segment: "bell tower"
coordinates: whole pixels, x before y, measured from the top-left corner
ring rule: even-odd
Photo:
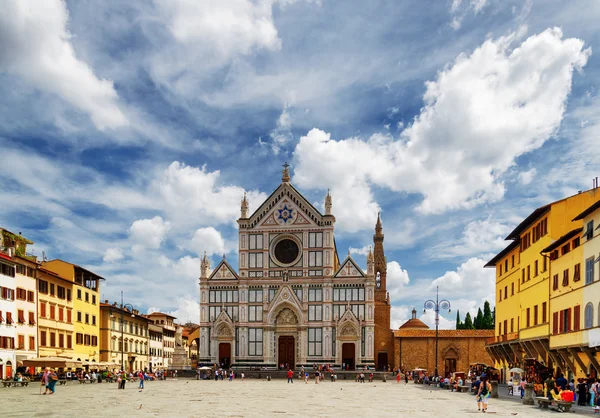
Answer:
[[[393,350],[394,345],[393,338],[393,334],[390,328],[390,322],[391,306],[387,289],[387,268],[386,259],[383,246],[384,236],[380,214],[378,214],[377,222],[375,228],[375,233],[373,237],[374,245],[374,252],[373,256],[374,260],[375,288],[374,312],[375,326],[374,352],[376,356],[377,371],[388,367],[393,368],[394,355]]]

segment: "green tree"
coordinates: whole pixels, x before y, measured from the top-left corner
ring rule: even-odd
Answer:
[[[483,329],[494,329],[495,327],[491,309],[490,307],[490,303],[486,300],[484,304],[483,319]]]
[[[483,313],[481,309],[480,307],[474,321],[474,328],[477,329],[483,329]]]
[[[465,319],[463,327],[463,329],[474,329],[474,326],[471,317],[470,313],[467,313]]]
[[[456,328],[457,330],[462,329],[463,324],[462,324],[459,311],[457,311],[456,322]]]

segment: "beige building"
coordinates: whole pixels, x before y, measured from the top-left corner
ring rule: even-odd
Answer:
[[[149,332],[149,367],[151,371],[157,368],[161,368],[164,366],[163,349],[163,329],[160,325],[156,325],[151,321],[148,326]]]
[[[37,357],[38,342],[37,330],[37,307],[36,303],[37,295],[36,277],[37,263],[27,258],[16,256],[12,257],[16,265],[16,290],[15,295],[17,315],[16,322],[16,358],[17,362],[30,358]]]
[[[127,371],[145,370],[149,368],[149,325],[151,321],[135,310],[131,311],[125,308],[121,308],[116,302],[111,304],[106,301],[100,304],[100,361],[118,364]]]
[[[145,316],[154,323],[162,328],[163,358],[163,367],[168,369],[172,362],[173,354],[175,350],[175,339],[176,325],[174,322],[175,317],[162,312],[154,312]]]

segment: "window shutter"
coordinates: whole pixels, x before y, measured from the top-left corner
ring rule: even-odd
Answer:
[[[580,329],[580,305],[578,305],[574,307],[574,316],[573,320],[574,324],[573,328],[575,331],[579,331]]]
[[[553,315],[553,334],[555,334],[555,335],[559,333],[559,312],[554,312]]]
[[[572,315],[571,317],[572,308],[568,308],[567,317],[567,329],[568,331],[572,331],[573,329],[571,322]]]

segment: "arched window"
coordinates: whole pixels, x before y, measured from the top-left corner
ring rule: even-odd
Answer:
[[[593,327],[593,307],[592,303],[588,303],[585,308],[585,328],[588,329]]]

